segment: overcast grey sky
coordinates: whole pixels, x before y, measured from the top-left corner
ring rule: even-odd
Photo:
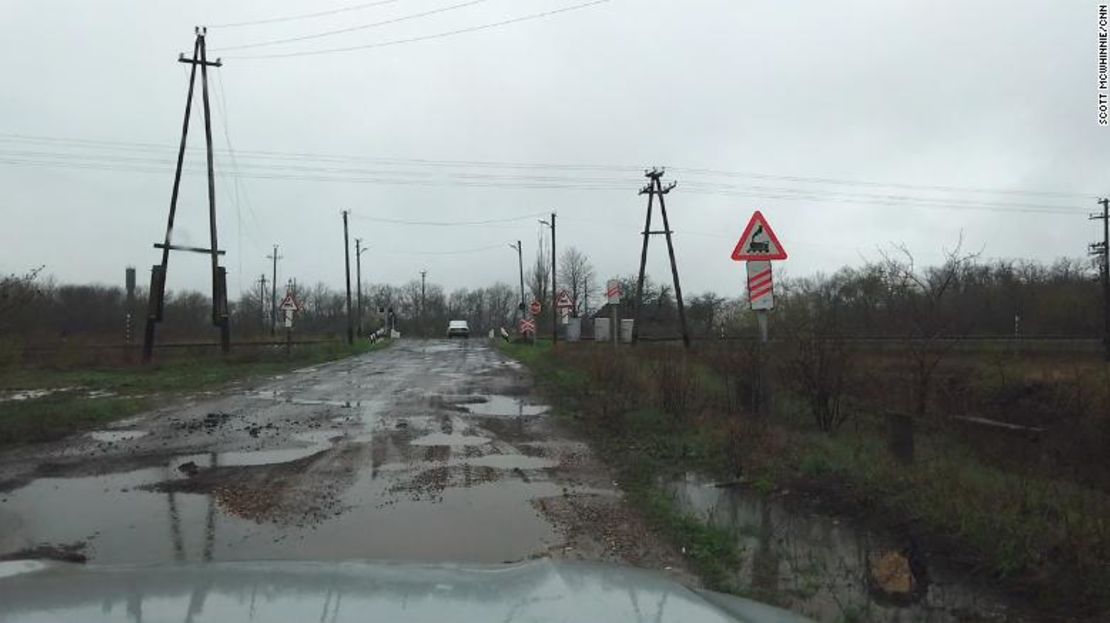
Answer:
[[[1097,195],[1110,192],[1110,129],[1095,124],[1096,5],[1090,1],[867,1],[614,0],[540,19],[428,40],[345,52],[262,59],[247,56],[315,51],[417,38],[580,4],[586,0],[399,0],[325,16],[238,27],[215,26],[365,5],[359,0],[278,1],[8,0],[0,4],[7,83],[0,95],[0,271],[11,272],[42,265],[61,282],[121,283],[125,265],[139,266],[141,283],[159,255],[150,245],[163,237],[187,81],[177,53],[192,51],[194,25],[209,24],[209,54],[226,60],[211,76],[215,146],[233,145],[237,159],[217,153],[219,226],[232,295],[269,270],[270,244],[281,244],[280,279],[343,284],[341,209],[351,209],[352,236],[368,240],[364,281],[402,283],[427,268],[430,280],[450,289],[516,281],[515,255],[507,243],[523,239],[527,261],[535,251],[539,225],[530,214],[557,211],[559,250],[573,244],[592,258],[600,278],[637,269],[645,198],[637,194],[645,167],[665,165],[678,186],[667,198],[680,270],[686,291],[741,295],[743,267],[727,257],[750,214],[761,209],[792,256],[780,269],[794,276],[860,263],[884,243],[906,243],[922,262],[935,262],[963,231],[966,245],[991,257],[1046,259],[1082,255],[1099,230],[1085,218]],[[175,243],[207,244],[204,177],[191,172],[184,178]],[[171,259],[168,287],[208,290],[206,258],[179,254]],[[465,4],[432,15],[291,43],[240,49],[220,49],[370,24]],[[486,226],[427,227],[388,223],[371,219],[448,222],[520,218]],[[666,246],[654,239],[648,272],[666,278]],[[932,190],[937,185],[984,189],[1063,192],[1069,195]],[[189,146],[203,147],[202,126],[194,115]],[[202,172],[203,151],[187,158],[188,167]]]

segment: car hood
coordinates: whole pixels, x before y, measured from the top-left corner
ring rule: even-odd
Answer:
[[[233,623],[250,620],[269,623],[319,621],[334,623],[349,621],[428,622],[542,621],[614,623],[628,621],[701,623],[722,622],[796,623],[808,620],[768,605],[718,593],[691,590],[655,572],[608,565],[541,560],[510,565],[424,565],[365,562],[239,562],[138,566],[104,566],[32,561],[0,562],[0,621],[177,621]]]

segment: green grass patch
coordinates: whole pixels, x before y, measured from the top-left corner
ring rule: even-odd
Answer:
[[[693,352],[668,364],[682,369],[664,370],[665,354],[636,347],[616,356],[582,345],[538,346],[506,344],[501,349],[531,367],[548,398],[619,473],[630,500],[660,531],[686,550],[693,566],[710,586],[725,588],[738,554],[728,537],[685,513],[658,485],[666,476],[692,469],[726,480],[742,478],[756,491],[799,490],[820,492],[823,499],[859,513],[862,520],[889,524],[893,528],[912,524],[927,548],[981,572],[1051,608],[1071,608],[1088,614],[1110,607],[1110,507],[1110,495],[1049,472],[1010,469],[983,456],[982,449],[938,430],[917,430],[917,462],[908,466],[895,461],[887,449],[885,418],[860,410],[836,434],[818,432],[805,402],[782,387],[776,397],[776,412],[767,422],[737,410],[737,399],[722,380],[727,371]],[[672,382],[680,390],[689,376],[695,377],[696,398],[678,403],[658,389],[661,383]]]
[[[78,399],[63,393],[32,400],[22,401],[14,405],[5,405],[0,416],[0,446],[21,443],[44,441],[59,438],[76,431],[98,428],[110,422],[140,412],[151,403],[150,399],[126,397],[121,398],[113,397],[90,399]]]
[[[608,398],[592,383],[588,371],[573,367],[562,358],[582,355],[581,345],[559,346],[553,353],[550,343],[538,345],[501,343],[499,349],[528,366],[535,374],[559,414],[574,412],[576,416],[568,418],[617,471],[627,498],[661,535],[683,550],[693,569],[711,589],[737,591],[730,578],[740,561],[735,539],[722,529],[709,525],[679,508],[673,497],[659,485],[660,479],[677,465],[702,465],[707,458],[717,456],[716,440],[702,429],[684,424],[673,415],[654,407],[635,408],[619,413],[620,422],[608,423],[577,416]]]
[[[721,591],[737,591],[732,579],[740,559],[735,539],[726,531],[706,523],[679,508],[672,496],[655,484],[651,477],[653,470],[639,470],[625,469],[626,475],[639,474],[623,481],[624,488],[630,501],[665,538],[683,550],[694,570],[710,589]]]
[[[38,398],[0,402],[0,446],[53,440],[74,432],[91,429],[136,414],[182,392],[218,388],[231,382],[285,372],[292,369],[387,348],[389,341],[373,343],[361,342],[351,346],[342,343],[310,345],[295,349],[287,358],[283,351],[237,353],[230,357],[177,360],[145,366],[85,369],[22,368],[0,371],[0,390],[20,390],[71,388]],[[109,396],[89,397],[89,392],[107,392]]]

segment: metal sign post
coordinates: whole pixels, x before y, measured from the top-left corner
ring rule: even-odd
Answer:
[[[291,355],[291,339],[293,324],[293,312],[289,310],[283,311],[284,317],[284,324],[286,331],[286,353],[287,357]]]
[[[555,311],[559,318],[561,324],[565,326],[568,324],[570,314],[574,304],[566,290],[561,290],[556,297],[555,307]],[[557,331],[557,325],[552,328]],[[553,343],[556,338],[553,334]]]
[[[294,315],[301,307],[295,298],[291,287],[287,292],[280,305],[279,308],[283,313],[286,332],[286,352],[287,356],[291,356],[291,338],[294,321]]]
[[[773,397],[768,360],[769,323],[768,312],[774,308],[773,279],[771,260],[787,260],[787,253],[762,213],[757,210],[751,217],[731,255],[733,261],[746,261],[748,298],[751,309],[755,312],[760,335],[757,351],[757,386],[758,390],[757,407],[759,415],[765,418],[771,414]]]
[[[532,344],[534,347],[537,341],[536,321],[541,313],[542,311],[542,303],[538,300],[534,299],[530,304],[529,309],[532,321],[530,324],[531,328]]]

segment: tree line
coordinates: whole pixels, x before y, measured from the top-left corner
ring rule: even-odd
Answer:
[[[940,266],[918,267],[907,251],[895,246],[877,260],[827,273],[776,282],[775,326],[784,329],[803,326],[842,336],[1033,335],[1100,336],[1102,328],[1101,294],[1094,264],[1068,257],[1049,263],[1021,260],[982,261],[974,255],[949,254]],[[0,336],[29,340],[68,339],[83,336],[110,340],[123,335],[125,318],[130,310],[135,336],[142,334],[147,294],[139,287],[130,306],[121,286],[61,284],[32,271],[0,277]],[[401,285],[364,283],[361,328],[367,333],[384,325],[391,309],[402,333],[435,336],[442,334],[449,320],[466,319],[476,333],[515,325],[520,316],[520,287],[500,282],[483,288],[446,290],[442,285],[412,280]],[[745,297],[706,292],[687,297],[685,304],[691,335],[701,339],[752,334],[754,322]],[[347,319],[346,292],[322,283],[291,286],[302,307],[296,318],[296,332],[313,335],[345,335]],[[603,308],[606,277],[599,277],[586,254],[571,246],[560,255],[556,290],[565,289],[574,301],[572,315],[586,317]],[[192,339],[210,336],[210,298],[197,291],[168,291],[159,335],[169,339]],[[678,334],[677,305],[670,282],[658,283],[649,276],[644,284],[641,335],[673,336]],[[255,290],[243,293],[229,305],[235,334],[247,338],[264,337],[271,331],[270,292]],[[543,302],[539,325],[541,332],[549,331],[552,293],[549,249],[542,245],[525,276],[525,305],[533,299]],[[630,274],[619,277],[623,294],[622,317],[631,317],[637,276]],[[358,307],[352,292],[352,308]]]

